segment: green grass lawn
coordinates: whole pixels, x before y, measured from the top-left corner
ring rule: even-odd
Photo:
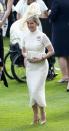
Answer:
[[[46,110],[47,114],[47,123],[44,125],[31,126],[30,124],[33,118],[33,115],[32,110],[29,106],[29,101],[28,90],[27,85],[22,83],[18,83],[17,81],[13,80],[11,80],[7,78],[9,85],[9,87],[8,88],[4,87],[3,83],[1,81],[0,88],[0,131],[36,131],[69,131],[69,97],[69,93],[67,92],[66,91],[66,84],[61,84],[57,83],[61,76],[60,72],[59,70],[59,74],[54,80],[50,81],[47,81],[46,88],[46,94],[47,106]],[[6,52],[8,48],[8,46],[9,41],[4,39],[5,50]]]

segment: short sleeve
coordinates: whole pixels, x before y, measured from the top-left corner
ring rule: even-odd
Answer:
[[[46,35],[47,34],[43,34],[42,40],[42,44],[46,47],[50,45],[51,45],[51,41],[49,39]]]

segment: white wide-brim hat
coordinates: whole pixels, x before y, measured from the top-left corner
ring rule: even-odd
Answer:
[[[35,15],[39,18],[39,17],[41,14],[40,7],[38,3],[36,2],[34,2],[30,4],[27,9],[22,18],[22,21],[25,22],[26,22],[27,19]]]
[[[26,21],[32,17],[35,16],[38,18],[40,17],[41,13],[39,4],[36,2],[34,2],[30,4],[27,9],[23,16],[20,20],[20,26],[21,30],[25,25],[26,27]]]

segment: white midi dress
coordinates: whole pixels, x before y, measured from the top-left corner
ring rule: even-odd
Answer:
[[[36,102],[39,106],[43,107],[46,106],[45,90],[45,83],[48,72],[48,64],[47,60],[45,60],[39,63],[31,63],[28,61],[27,60],[26,69],[27,85],[28,85],[30,100],[30,105],[33,106]],[[38,30],[34,31],[36,32],[30,32],[24,37],[23,42],[23,47],[25,47],[26,48],[28,52],[28,57],[30,58],[35,57],[37,57],[35,56],[40,57],[45,54],[45,47],[46,47],[51,44],[49,39],[48,38],[45,34]]]

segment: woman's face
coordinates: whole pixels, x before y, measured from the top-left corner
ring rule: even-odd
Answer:
[[[32,32],[34,32],[36,30],[37,26],[36,22],[32,21],[34,20],[29,20],[28,22],[27,20],[27,25],[29,30]]]

